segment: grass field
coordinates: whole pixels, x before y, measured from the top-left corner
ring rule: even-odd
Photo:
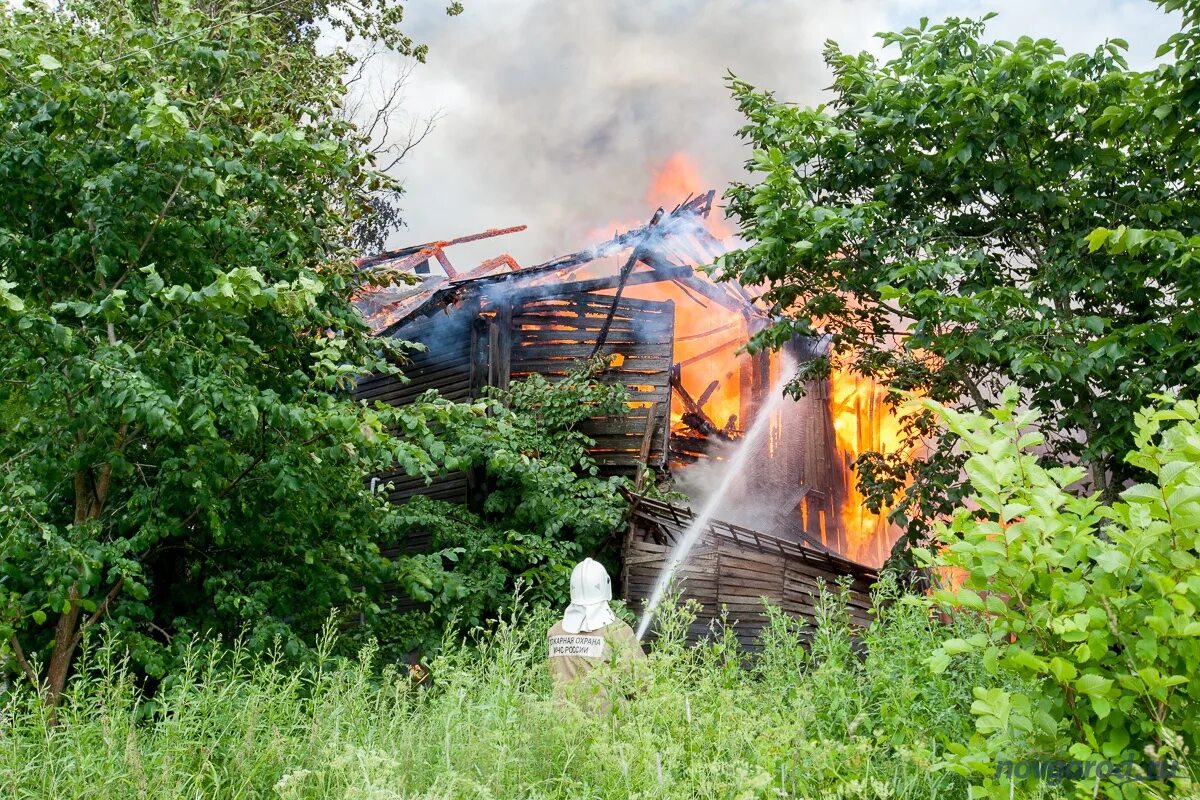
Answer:
[[[918,605],[895,604],[865,636],[859,654],[831,599],[806,651],[790,621],[778,614],[764,636],[764,651],[749,667],[729,636],[692,649],[681,642],[688,609],[673,609],[664,620],[644,691],[609,715],[593,715],[553,702],[544,660],[547,613],[524,612],[469,643],[451,644],[432,662],[433,686],[415,689],[405,673],[375,663],[370,649],[353,663],[323,655],[311,669],[296,670],[235,647],[189,658],[188,665],[146,702],[114,650],[99,646],[88,653],[54,728],[29,690],[4,695],[0,748],[0,796],[7,798],[405,798],[858,797],[933,798],[966,796],[964,779],[934,766],[946,741],[966,741],[972,729],[969,705],[980,665],[968,662],[951,674],[933,676],[922,661],[945,632]]]

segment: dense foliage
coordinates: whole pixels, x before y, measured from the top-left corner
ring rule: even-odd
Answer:
[[[894,390],[913,390],[944,403],[982,411],[997,404],[1003,386],[1017,385],[1028,405],[1043,412],[1046,457],[1086,466],[1089,484],[1110,499],[1141,469],[1122,460],[1135,435],[1134,411],[1165,388],[1200,389],[1200,273],[1191,262],[1143,245],[1150,229],[1194,232],[1200,220],[1194,165],[1197,158],[1194,74],[1187,45],[1197,30],[1195,17],[1189,17],[1176,62],[1149,74],[1128,69],[1119,38],[1086,53],[1068,56],[1050,40],[985,41],[983,22],[957,19],[881,35],[895,57],[845,53],[832,44],[825,53],[835,78],[828,106],[799,108],[734,79],[733,93],[748,122],[741,132],[754,149],[748,166],[756,181],[733,186],[728,197],[748,247],[727,257],[723,272],[749,285],[763,284],[764,298],[786,320],[757,337],[761,346],[777,345],[798,331],[830,334],[835,361]],[[962,496],[961,460],[927,410],[908,418],[908,447],[897,454],[865,454],[857,464],[860,483],[874,506],[896,504],[893,518],[919,539],[933,517],[951,512]],[[1112,247],[1104,248],[1099,226],[1116,229]],[[803,377],[821,373],[829,365],[815,361]],[[921,458],[917,442],[931,446]]]
[[[568,599],[571,568],[586,556],[603,558],[616,568],[613,533],[621,527],[627,505],[619,490],[628,483],[622,477],[601,477],[587,448],[595,444],[576,427],[591,416],[617,416],[627,411],[628,394],[621,385],[605,385],[587,368],[554,385],[536,374],[505,389],[493,389],[466,415],[457,415],[439,432],[447,450],[443,461],[452,467],[481,469],[489,490],[479,510],[417,496],[391,513],[387,530],[402,543],[408,537],[429,536],[429,552],[401,555],[394,560],[395,577],[405,597],[418,601],[418,607],[390,617],[384,643],[405,651],[413,647],[428,651],[441,641],[447,630],[470,630],[508,610],[519,583],[526,603],[563,605]],[[437,413],[424,413],[425,419],[438,420]]]
[[[0,793],[61,797],[89,794],[101,785],[109,796],[240,798],[420,797],[429,798],[750,798],[765,797],[919,798],[964,796],[965,779],[933,768],[946,741],[970,735],[971,686],[983,677],[980,659],[967,656],[954,674],[931,675],[921,662],[942,635],[918,603],[900,603],[868,634],[866,659],[855,657],[844,617],[836,604],[827,604],[811,651],[802,648],[795,627],[779,612],[765,634],[765,649],[752,670],[744,669],[732,636],[695,650],[682,645],[687,614],[664,615],[663,635],[649,662],[650,687],[611,717],[596,717],[553,703],[545,661],[546,614],[506,622],[464,646],[451,643],[433,663],[429,689],[389,670],[380,681],[369,650],[358,664],[330,663],[303,674],[238,651],[231,666],[193,657],[149,705],[123,679],[116,653],[95,652],[68,691],[58,730],[48,730],[31,692],[10,698],[0,708],[13,734],[0,741]],[[969,624],[951,632],[968,637],[977,629]]]
[[[561,588],[562,561],[616,527],[620,500],[613,483],[597,479],[572,426],[586,412],[618,413],[625,394],[584,377],[552,387],[535,380],[477,404],[454,404],[431,398],[409,408],[363,407],[349,395],[359,375],[403,364],[403,345],[373,339],[350,301],[369,277],[355,269],[347,243],[355,217],[382,183],[355,129],[337,115],[346,58],[280,39],[277,18],[240,14],[211,17],[180,4],[157,4],[152,20],[117,5],[80,3],[49,10],[36,6],[0,9],[0,420],[0,549],[0,667],[42,685],[53,703],[87,628],[107,618],[141,668],[157,677],[169,671],[181,635],[247,630],[249,646],[263,649],[277,639],[289,657],[302,653],[332,606],[349,610],[365,631],[399,629],[380,604],[382,588],[397,580],[421,600],[471,597],[450,584],[442,565],[463,548],[477,548],[453,579],[487,586],[465,622],[479,622],[511,580],[494,569],[516,569],[541,597]],[[380,556],[379,542],[400,536],[417,508],[397,513],[365,479],[372,472],[426,475],[482,467],[499,488],[471,524],[490,528],[492,551],[472,527],[457,537],[444,529],[460,517],[443,510],[438,555],[393,564]],[[427,618],[421,635],[447,620],[443,613]]]
[[[1085,475],[1080,467],[1044,468],[1031,452],[1043,439],[1031,426],[1037,414],[1017,409],[1015,391],[1007,393],[1005,405],[985,417],[934,407],[969,454],[965,467],[971,483],[970,507],[958,510],[951,524],[938,526],[941,549],[935,563],[967,577],[960,587],[939,592],[937,600],[960,613],[980,613],[984,629],[971,638],[955,638],[941,644],[931,662],[941,672],[964,653],[978,654],[993,672],[1007,671],[1032,682],[1032,692],[985,691],[971,710],[979,716],[978,735],[956,747],[959,767],[980,772],[997,797],[1008,797],[1008,788],[993,781],[995,758],[1013,751],[1013,731],[1043,754],[1068,754],[1080,760],[1142,758],[1147,749],[1157,758],[1187,759],[1200,746],[1200,689],[1193,677],[1200,658],[1200,441],[1200,411],[1194,401],[1174,401],[1137,415],[1136,448],[1126,459],[1155,480],[1123,489],[1120,502],[1105,504],[1095,495],[1080,497],[1067,489]],[[1110,783],[1103,790],[1120,796]]]
[[[342,243],[351,216],[377,181],[351,127],[334,116],[344,58],[280,44],[270,23],[243,15],[215,19],[171,3],[151,25],[106,4],[78,3],[50,10],[35,6],[0,9],[0,315],[0,393],[10,425],[0,443],[4,559],[0,567],[0,642],[29,678],[43,679],[52,698],[58,692],[84,628],[109,614],[129,627],[129,644],[152,671],[162,671],[161,649],[187,615],[203,627],[218,620],[252,620],[264,639],[318,623],[329,604],[353,602],[379,561],[361,520],[379,503],[361,490],[363,470],[379,464],[433,470],[418,420],[368,410],[334,394],[352,387],[356,374],[389,366],[349,301],[360,280]],[[408,425],[401,440],[385,432]]]
[[[208,16],[218,19],[251,15],[268,24],[275,38],[294,46],[313,44],[322,32],[338,31],[348,39],[357,37],[382,43],[390,52],[424,61],[428,53],[428,46],[413,39],[404,31],[405,5],[394,0],[273,0],[266,2],[251,0],[198,0],[191,5]],[[156,0],[93,0],[94,5],[123,5],[143,23],[154,24],[169,18],[175,6]],[[464,10],[460,1],[446,4],[446,13],[454,17]]]

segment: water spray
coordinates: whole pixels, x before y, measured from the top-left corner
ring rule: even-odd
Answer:
[[[669,560],[654,588],[637,630],[637,637],[640,641],[648,629],[654,614],[678,568],[685,562],[702,534],[723,504],[733,484],[743,473],[752,455],[770,427],[772,417],[780,407],[785,397],[783,390],[793,372],[793,366],[785,359],[781,359],[780,379],[771,389],[767,400],[757,411],[754,423],[737,445],[727,464],[723,478],[673,549]]]

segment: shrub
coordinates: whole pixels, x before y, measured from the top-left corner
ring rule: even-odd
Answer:
[[[592,416],[621,416],[628,412],[629,394],[621,384],[606,384],[602,373],[608,362],[585,363],[565,378],[554,383],[535,373],[504,388],[489,388],[485,397],[469,405],[447,403],[429,391],[414,404],[417,417],[432,420],[442,464],[446,470],[474,469],[487,478],[487,498],[476,509],[418,496],[391,510],[382,536],[402,543],[411,538],[429,540],[427,552],[400,554],[391,564],[392,576],[401,594],[421,604],[417,609],[386,615],[386,625],[371,630],[382,637],[386,652],[433,651],[448,629],[468,630],[509,611],[517,583],[530,602],[559,604],[568,598],[571,569],[586,556],[597,557],[615,566],[615,532],[622,526],[627,503],[619,490],[632,485],[624,476],[602,476],[588,449],[596,443],[577,428]]]
[[[931,403],[967,451],[966,471],[973,488],[973,507],[959,509],[951,523],[937,528],[943,548],[932,562],[966,575],[961,587],[938,591],[934,602],[977,614],[983,626],[974,636],[945,640],[930,659],[940,672],[964,655],[981,656],[991,676],[1014,675],[1033,681],[1033,692],[1010,692],[980,683],[972,709],[977,721],[971,745],[956,747],[955,767],[963,771],[992,774],[991,759],[1026,745],[1045,757],[1123,760],[1126,756],[1185,759],[1195,753],[1200,733],[1200,685],[1190,679],[1200,664],[1200,624],[1195,615],[1200,599],[1200,416],[1196,402],[1164,398],[1159,406],[1137,414],[1136,449],[1125,459],[1151,480],[1127,487],[1113,505],[1068,489],[1086,476],[1079,466],[1044,466],[1031,451],[1042,443],[1042,435],[1029,429],[1038,416],[1018,410],[1016,391],[1008,391],[1003,406],[987,416],[962,414]],[[1137,790],[1110,784],[1101,787],[1116,796]],[[1009,791],[988,779],[983,784],[1005,797]]]

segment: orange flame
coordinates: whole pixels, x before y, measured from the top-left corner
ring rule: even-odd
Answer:
[[[748,337],[745,319],[738,313],[677,283],[630,284],[623,292],[624,296],[646,300],[675,302],[675,339],[673,362],[681,365],[681,382],[694,400],[699,401],[714,380],[718,385],[704,399],[702,410],[719,429],[732,422],[736,428],[741,428],[740,376],[745,355],[737,355],[736,350]],[[694,161],[683,152],[670,156],[652,175],[644,197],[649,211],[661,207],[669,211],[687,197],[703,194],[708,187]],[[592,229],[588,240],[595,242],[607,241],[616,233],[645,225],[645,217],[635,221],[613,221]],[[618,269],[627,254],[591,263],[577,274],[593,275]],[[732,233],[713,211],[704,223],[708,231],[717,240],[728,240]],[[681,399],[672,392],[671,411],[672,428],[681,429],[684,406]],[[676,252],[674,257],[692,266],[705,266]]]
[[[646,208],[651,211],[660,207],[670,211],[685,198],[698,196],[708,191],[712,184],[704,179],[700,170],[692,158],[683,152],[675,152],[652,175],[644,196]],[[616,234],[646,224],[642,215],[623,220],[615,219],[605,224],[593,227],[587,232],[587,241],[596,243],[608,240]],[[705,226],[710,234],[721,241],[732,237],[733,231],[715,208],[705,221]]]
[[[830,408],[837,447],[847,466],[865,452],[892,453],[901,448],[900,422],[885,401],[886,391],[873,380],[840,369],[830,372]],[[899,534],[898,530],[886,520],[886,510],[876,515],[866,507],[863,495],[858,491],[856,475],[849,467],[841,513],[847,557],[872,566],[881,566]]]
[[[676,152],[655,173],[646,194],[646,203],[651,207],[662,206],[669,209],[683,197],[704,191],[706,184],[701,180],[699,170],[693,160],[683,152]]]
[[[646,193],[646,203],[651,208],[662,207],[670,211],[684,197],[702,194],[712,184],[702,178],[701,172],[695,163],[686,153],[676,152],[656,172]],[[733,235],[729,227],[720,217],[719,213],[711,213],[706,221],[706,226],[711,234],[718,239],[727,239]]]
[[[681,381],[690,396],[697,401],[704,400],[701,408],[718,428],[726,427],[734,416],[733,428],[743,428],[740,383],[743,364],[750,357],[735,352],[748,338],[745,321],[740,314],[677,284],[665,282],[627,287],[626,295],[640,299],[661,301],[672,300],[675,305],[675,320],[673,362],[681,365]],[[685,410],[682,399],[672,393],[672,426],[679,428]],[[714,380],[718,385],[703,399],[705,393]]]
[[[847,557],[872,566],[882,566],[900,532],[886,520],[886,511],[876,515],[866,508],[851,465],[863,452],[893,452],[901,446],[900,423],[884,401],[885,391],[875,382],[838,369],[831,374],[829,402],[838,459],[847,466],[835,520],[807,520],[818,527],[824,541],[827,526],[841,528],[837,548]],[[653,283],[627,287],[626,295],[651,300],[674,300],[676,311],[673,361],[681,365],[682,384],[694,400],[700,401],[713,380],[718,384],[704,400],[703,410],[716,426],[723,427],[733,419],[734,427],[742,430],[749,421],[742,419],[750,405],[742,395],[751,357],[736,351],[748,338],[747,322],[741,315],[676,283]],[[653,175],[645,197],[649,208],[672,208],[685,196],[703,193],[707,186],[696,163],[682,151],[671,156]],[[705,224],[711,234],[730,246],[733,231],[713,212]],[[671,414],[673,430],[682,429],[683,402],[673,392]],[[613,230],[632,227],[618,223],[607,225],[605,239]],[[772,374],[780,367],[777,358],[771,357]]]

